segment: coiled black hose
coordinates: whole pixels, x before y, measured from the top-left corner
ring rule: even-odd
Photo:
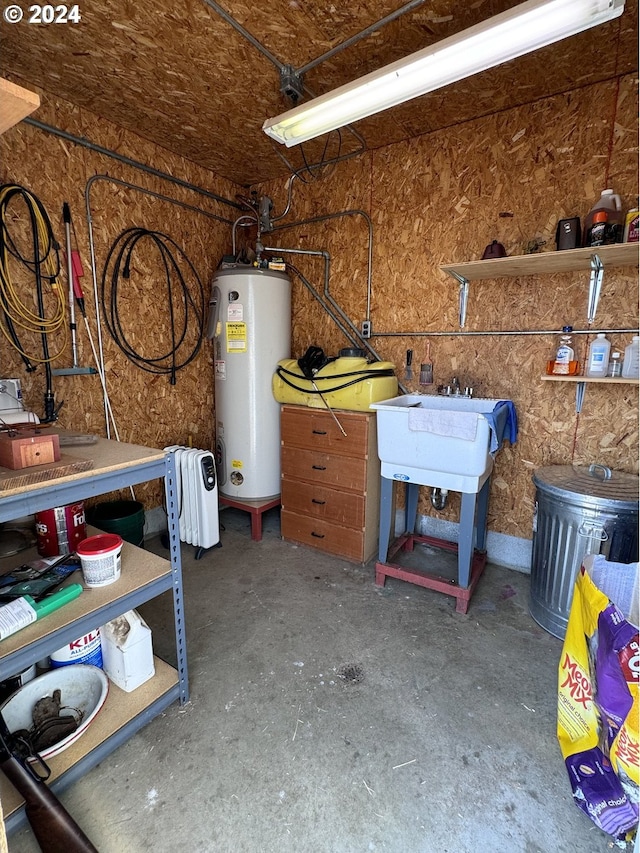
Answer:
[[[194,360],[202,345],[205,317],[205,297],[203,285],[192,263],[183,250],[166,234],[141,228],[131,228],[125,230],[117,237],[109,251],[103,272],[101,284],[101,301],[106,326],[117,345],[129,360],[141,369],[151,373],[169,375],[172,386],[176,384],[176,373]],[[166,301],[169,317],[170,340],[168,348],[158,356],[146,357],[134,348],[119,309],[122,283],[129,280],[133,253],[145,244],[149,244],[158,251],[165,280]],[[195,343],[189,344],[194,334],[187,335],[195,322],[197,333]],[[182,306],[182,317],[179,327],[176,315],[180,301]],[[186,278],[180,265],[187,267]],[[139,322],[144,319],[138,316],[135,320]],[[155,338],[154,343],[163,343]],[[128,317],[130,327],[133,321]]]
[[[389,377],[396,375],[392,368],[386,368],[378,370],[363,369],[342,374],[335,374],[331,376],[323,377],[317,374],[313,377],[315,383],[348,378],[350,381],[318,389],[300,386],[286,377],[291,377],[297,381],[304,380],[304,376],[288,370],[279,364],[275,372],[285,384],[297,391],[312,394],[326,394],[338,391],[364,381],[370,378]]]

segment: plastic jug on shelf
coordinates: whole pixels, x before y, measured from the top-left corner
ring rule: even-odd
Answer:
[[[611,189],[606,189],[601,192],[600,197],[590,210],[585,219],[583,233],[583,243],[585,247],[621,242],[623,237],[624,219],[622,208],[622,202],[620,196]],[[601,234],[605,223],[605,234]],[[606,214],[606,219],[603,220],[602,213]]]
[[[598,333],[596,337],[590,345],[588,353],[585,375],[589,377],[600,378],[606,377],[608,368],[610,351],[611,347],[610,342],[606,337],[605,333]]]
[[[634,336],[631,343],[625,348],[625,352],[622,370],[622,378],[640,378],[640,336]]]

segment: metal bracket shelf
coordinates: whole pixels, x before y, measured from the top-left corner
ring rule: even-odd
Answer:
[[[441,270],[453,277],[459,283],[459,322],[461,329],[465,326],[470,281],[501,278],[582,271],[589,270],[590,274],[587,313],[588,324],[594,323],[598,305],[605,267],[639,266],[639,246],[636,242],[601,246],[596,249],[584,248],[467,262],[440,266]]]
[[[640,379],[619,378],[605,377],[600,378],[580,376],[548,375],[543,375],[539,378],[544,381],[561,382],[571,382],[576,383],[576,414],[581,413],[585,395],[587,383],[600,383],[610,385],[618,385],[623,384],[640,386]]]

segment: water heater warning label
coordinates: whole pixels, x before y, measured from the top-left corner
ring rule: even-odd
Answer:
[[[247,352],[247,332],[246,323],[242,322],[226,322],[226,329],[227,352],[232,353],[243,352]]]

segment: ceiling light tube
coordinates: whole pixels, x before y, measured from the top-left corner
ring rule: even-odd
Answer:
[[[514,8],[393,63],[265,122],[262,130],[274,139],[290,147],[508,61],[618,17],[623,13],[625,0],[528,0]]]

